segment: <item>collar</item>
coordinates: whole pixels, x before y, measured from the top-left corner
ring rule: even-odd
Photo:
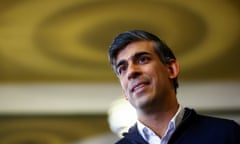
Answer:
[[[171,135],[179,125],[181,122],[183,118],[184,114],[184,108],[180,105],[177,112],[176,113],[172,118],[169,123],[168,126],[168,127],[163,137],[165,137],[165,136],[170,134]],[[151,136],[156,136],[156,135],[151,129],[146,126],[141,122],[138,119],[137,121],[137,127],[140,134],[141,135],[142,135],[145,140],[148,141]]]

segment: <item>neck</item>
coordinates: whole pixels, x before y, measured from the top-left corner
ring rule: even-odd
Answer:
[[[177,102],[176,104],[169,107],[163,110],[154,111],[150,112],[144,112],[138,113],[138,117],[139,121],[140,121],[145,125],[151,129],[160,137],[162,137],[165,133],[168,127],[168,125],[171,119],[173,118],[177,111],[179,107],[179,105]]]

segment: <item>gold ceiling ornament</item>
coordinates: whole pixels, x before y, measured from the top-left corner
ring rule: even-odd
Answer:
[[[191,50],[180,57],[180,60],[183,70],[187,70],[200,65],[205,64],[214,59],[222,55],[231,48],[232,44],[236,43],[238,41],[240,34],[240,29],[239,24],[240,26],[239,8],[232,4],[228,0],[219,2],[215,1],[195,1],[190,3],[188,0],[184,0],[182,1],[176,1],[178,5],[185,7],[194,13],[195,13],[204,19],[207,27],[207,33],[201,43]]]
[[[112,72],[108,63],[107,56],[107,52],[108,46],[115,35],[123,31],[131,29],[143,29],[158,34],[173,47],[181,64],[181,69],[186,71],[191,69],[198,65],[204,64],[221,55],[228,50],[232,43],[236,42],[239,36],[239,10],[232,4],[228,1],[215,2],[211,1],[192,2],[188,0],[166,1],[167,0],[159,1],[152,0],[140,1],[90,1],[81,1],[75,0],[61,1],[52,0],[48,1],[23,1],[4,10],[0,11],[0,20],[2,21],[0,27],[0,39],[1,69],[4,76],[8,79],[19,77],[20,79],[24,76],[32,75],[32,79],[49,79],[53,78],[60,79],[64,76],[64,79],[91,80],[108,80],[112,79]]]

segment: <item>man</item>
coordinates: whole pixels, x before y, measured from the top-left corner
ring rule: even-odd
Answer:
[[[140,30],[133,30],[122,33],[115,38],[109,49],[109,58],[113,69],[120,81],[123,93],[127,99],[136,110],[138,119],[136,124],[129,129],[128,133],[125,133],[123,138],[119,140],[116,144],[191,144],[240,144],[240,126],[233,121],[224,119],[209,117],[197,114],[193,109],[183,108],[178,102],[176,96],[178,84],[179,65],[173,53],[168,46],[164,43],[156,36],[150,33]]]

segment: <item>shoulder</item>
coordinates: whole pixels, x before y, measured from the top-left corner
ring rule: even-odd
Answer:
[[[147,143],[142,137],[139,133],[137,129],[137,125],[136,124],[130,128],[127,133],[124,133],[122,138],[118,141],[114,144],[147,144]]]
[[[131,141],[123,137],[123,138],[116,142],[115,144],[133,144]]]
[[[240,134],[240,128],[239,124],[238,124],[234,121],[233,120],[216,117],[209,116],[196,113],[194,110],[190,109],[186,109],[186,113],[190,113],[189,114],[191,118],[192,125],[195,125],[195,129],[196,127],[205,131],[208,130],[208,132],[216,132],[228,134],[233,133],[237,134],[236,133]]]
[[[204,124],[209,126],[210,129],[211,127],[215,129],[216,130],[236,130],[240,132],[240,128],[239,123],[238,125],[235,121],[228,119],[222,118],[209,116],[201,115],[199,115],[199,120]]]
[[[188,109],[188,107],[185,111],[183,119],[181,123],[176,130],[173,135],[171,139],[171,142],[178,141],[182,141],[186,143],[190,143],[195,140],[198,139],[198,143],[213,143],[224,144],[228,143],[229,144],[233,144],[240,143],[240,136],[239,138],[240,132],[240,127],[237,123],[232,120],[215,117],[209,116],[204,115],[196,113],[193,109]]]

